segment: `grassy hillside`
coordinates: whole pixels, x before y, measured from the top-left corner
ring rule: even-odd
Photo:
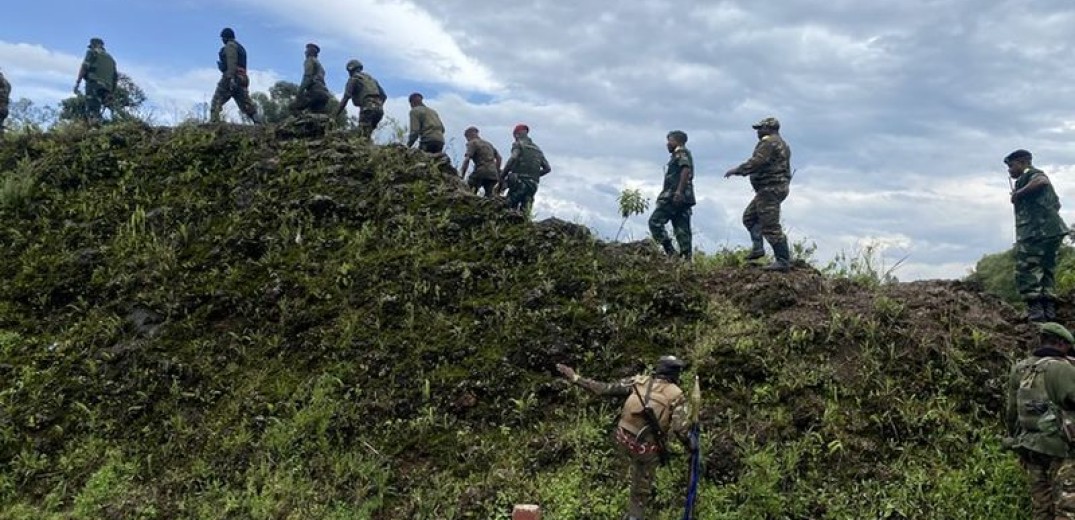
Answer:
[[[555,362],[571,363],[587,376],[609,379],[630,375],[666,352],[687,357],[704,385],[705,470],[700,518],[1020,518],[1027,505],[1021,471],[998,444],[1001,379],[1031,336],[1010,306],[958,283],[911,283],[870,288],[801,269],[785,276],[742,267],[735,253],[706,258],[688,266],[665,259],[645,244],[605,244],[579,226],[554,220],[533,223],[489,200],[471,196],[417,152],[368,146],[340,135],[294,138],[310,129],[198,128],[150,129],[133,125],[9,138],[0,145],[0,448],[0,516],[7,518],[374,519],[507,518],[512,502],[540,502],[551,519],[616,519],[626,498],[626,467],[607,435],[619,404],[592,398],[553,378]],[[677,518],[687,463],[681,456],[659,472],[659,519]]]

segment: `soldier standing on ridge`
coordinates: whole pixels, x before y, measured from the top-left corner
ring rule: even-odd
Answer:
[[[73,91],[76,95],[80,95],[79,88],[83,80],[86,80],[85,95],[85,115],[87,123],[95,125],[101,122],[103,106],[112,110],[112,101],[117,85],[118,77],[115,61],[105,49],[103,40],[95,37],[91,39],[77,78]]]
[[[631,478],[630,499],[624,520],[643,520],[647,503],[653,491],[653,482],[658,463],[667,456],[667,445],[668,433],[674,433],[679,440],[685,444],[690,443],[687,433],[689,426],[686,399],[678,385],[685,363],[673,356],[663,356],[659,360],[652,376],[640,375],[614,383],[604,383],[580,377],[572,368],[562,364],[556,365],[557,370],[569,381],[597,395],[626,398],[614,436],[617,443],[627,454],[631,462]]]
[[[508,200],[508,207],[526,213],[530,212],[539,184],[541,177],[551,172],[551,168],[542,151],[529,137],[529,127],[524,124],[519,124],[512,130],[515,141],[512,146],[511,155],[501,173],[501,182],[509,187]]]
[[[251,99],[248,91],[249,83],[249,78],[247,74],[247,54],[245,48],[236,41],[233,29],[225,28],[221,31],[220,36],[224,44],[218,54],[219,58],[217,64],[222,76],[217,86],[211,102],[210,113],[210,122],[216,123],[220,121],[220,114],[224,104],[230,99],[234,99],[240,110],[257,124],[261,122],[256,107]]]
[[[1028,309],[1027,318],[1031,321],[1049,321],[1055,319],[1055,271],[1058,252],[1064,237],[1069,231],[1059,214],[1060,202],[1050,181],[1044,172],[1032,166],[1032,155],[1029,151],[1020,149],[1013,152],[1004,159],[1010,176],[1015,182],[1011,196],[1011,202],[1014,206],[1016,234],[1015,255],[1015,280],[1019,294],[1026,301]]]
[[[305,49],[304,73],[295,99],[289,108],[292,114],[296,115],[307,111],[318,114],[328,114],[328,103],[331,96],[325,81],[325,71],[318,58],[320,47],[313,43],[307,43]]]
[[[466,150],[459,174],[465,178],[471,160],[474,164],[474,171],[467,180],[467,184],[471,187],[474,193],[478,192],[479,188],[483,189],[485,197],[490,198],[496,196],[496,187],[498,183],[502,159],[499,153],[493,145],[479,136],[479,131],[476,127],[470,126],[463,132],[467,142]]]
[[[1006,400],[1005,425],[1009,437],[1004,440],[1004,445],[1011,448],[1018,454],[1021,464],[1029,476],[1033,520],[1075,519],[1075,453],[1071,443],[1075,428],[1069,418],[1075,409],[1075,368],[1069,358],[1075,338],[1064,326],[1053,322],[1040,324],[1040,346],[1028,357],[1014,365],[1008,379]]]
[[[649,226],[653,239],[661,245],[667,255],[674,256],[676,252],[664,226],[670,221],[679,247],[679,255],[683,258],[689,260],[692,254],[691,209],[695,204],[693,185],[693,159],[690,152],[685,146],[688,138],[686,133],[678,130],[668,133],[666,146],[671,156],[666,168],[663,189],[657,199],[656,207],[649,220]]]
[[[791,177],[790,162],[791,153],[789,147],[779,134],[780,124],[776,118],[768,117],[752,125],[759,139],[751,158],[725,173],[726,178],[736,175],[748,176],[756,195],[743,213],[743,223],[752,238],[752,249],[747,260],[752,260],[765,257],[763,238],[768,241],[774,252],[775,261],[763,269],[787,272],[791,266],[789,245],[780,223],[780,204],[788,197]]]
[[[4,124],[9,114],[9,109],[11,86],[4,76],[1,70],[0,72],[0,136],[2,136],[5,130]]]
[[[445,142],[444,135],[445,129],[437,111],[425,106],[422,94],[416,92],[411,94],[408,99],[411,107],[410,114],[410,132],[407,144],[408,149],[418,142],[421,150],[431,154],[438,154],[443,151]]]
[[[363,72],[363,65],[358,59],[352,59],[345,64],[349,77],[343,96],[334,118],[346,110],[346,106],[349,100],[356,106],[360,108],[358,129],[359,137],[370,138],[384,115],[383,106],[387,98],[385,92],[378,82],[370,75]]]

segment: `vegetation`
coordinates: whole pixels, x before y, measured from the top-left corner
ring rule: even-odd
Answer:
[[[640,215],[646,212],[649,206],[649,201],[642,194],[640,190],[634,189],[624,189],[620,194],[617,200],[622,220],[614,240],[618,240],[629,218],[635,215]]]
[[[1002,252],[985,255],[977,263],[973,271],[967,277],[968,281],[980,285],[985,291],[1000,297],[1011,304],[1020,307],[1024,304],[1017,291],[1014,278],[1015,266],[1014,248]],[[1075,248],[1066,245],[1061,247],[1058,257],[1056,288],[1060,295],[1070,295],[1075,289]]]
[[[998,442],[1002,379],[1031,333],[1012,308],[957,282],[873,283],[799,268],[786,275],[744,267],[740,250],[702,256],[693,265],[666,258],[648,244],[601,243],[586,228],[553,219],[535,223],[491,200],[472,196],[415,151],[369,145],[341,132],[303,141],[272,127],[197,126],[157,129],[121,122],[96,131],[73,127],[0,141],[0,395],[0,517],[18,519],[464,519],[506,519],[512,503],[537,501],[555,519],[613,519],[626,501],[626,465],[607,435],[619,403],[589,397],[554,377],[554,363],[569,363],[588,376],[606,380],[634,374],[666,352],[685,356],[702,380],[705,467],[698,516],[706,519],[1023,518],[1028,503],[1023,474]],[[686,462],[681,456],[659,471],[656,519],[677,519]]]

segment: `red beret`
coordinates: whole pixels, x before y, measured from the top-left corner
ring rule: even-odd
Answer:
[[[530,129],[529,128],[526,124],[521,124],[516,125],[513,130],[513,134],[524,133],[528,133]]]

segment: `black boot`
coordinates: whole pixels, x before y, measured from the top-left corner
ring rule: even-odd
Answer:
[[[749,231],[752,243],[752,249],[746,259],[750,261],[762,258],[765,256],[763,237],[759,226],[749,227]]]
[[[769,244],[773,247],[775,260],[767,266],[763,267],[763,270],[784,272],[789,271],[791,267],[790,253],[786,237],[778,242]]]
[[[1042,298],[1036,298],[1034,299],[1027,300],[1027,320],[1033,322],[1042,322],[1047,321]]]
[[[677,253],[670,239],[665,239],[661,244],[666,255],[671,256],[675,256]]]
[[[1055,321],[1056,317],[1056,303],[1054,299],[1047,297],[1043,297],[1041,300],[1045,321]]]

